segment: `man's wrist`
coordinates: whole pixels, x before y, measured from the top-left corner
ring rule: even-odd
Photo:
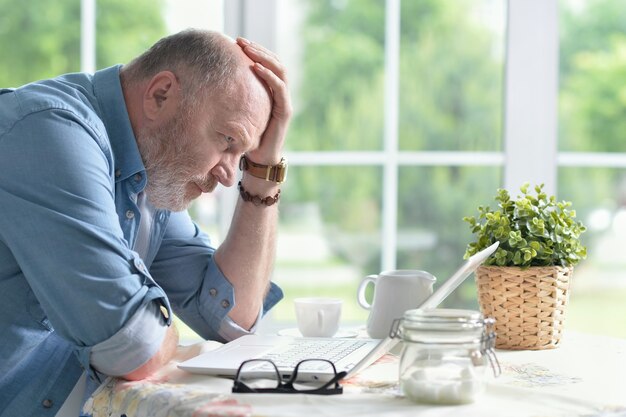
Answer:
[[[238,187],[242,200],[246,202],[250,202],[257,206],[263,205],[267,206],[271,206],[277,203],[280,197],[280,189],[272,196],[261,196],[252,194],[247,190],[243,186],[241,180],[238,184]]]

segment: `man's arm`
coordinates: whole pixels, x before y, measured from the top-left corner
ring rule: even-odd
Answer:
[[[131,380],[141,380],[153,373],[166,364],[172,359],[176,352],[179,338],[177,330],[174,324],[172,323],[167,330],[161,347],[157,353],[142,366],[123,376],[124,379]]]
[[[227,237],[215,253],[215,261],[234,287],[236,302],[229,314],[232,320],[248,330],[257,320],[264,296],[267,291],[275,257],[276,237],[276,231],[278,220],[278,212],[277,203],[269,207],[263,205],[257,206],[239,199]],[[264,184],[253,184],[264,180],[253,178],[244,175],[242,186],[252,194],[264,196],[276,194],[278,187]]]
[[[215,260],[224,274],[233,285],[237,302],[228,315],[242,327],[248,329],[255,323],[268,287],[275,257],[276,239],[276,231],[278,224],[278,205],[254,205],[239,198],[227,237],[215,253]],[[265,82],[272,92],[272,111],[269,123],[261,139],[259,147],[249,152],[248,157],[257,164],[274,165],[280,161],[284,142],[292,109],[286,80],[285,69],[274,54],[259,45],[240,38],[236,41],[246,54],[255,62],[254,71]],[[273,196],[279,191],[279,184],[243,174],[242,187],[252,195],[257,195],[262,197]]]
[[[76,352],[83,367],[104,370],[115,368],[123,375],[143,364],[158,350],[164,338],[166,321],[154,311],[150,322],[160,327],[162,333],[155,332],[151,342],[133,337],[123,330],[131,319],[147,305],[170,306],[164,293],[152,280],[138,255],[130,250],[124,238],[114,204],[110,158],[97,133],[105,130],[97,122],[89,129],[76,121],[80,117],[66,109],[51,109],[31,113],[20,118],[0,140],[0,197],[2,204],[0,227],[3,241],[10,249],[30,290],[38,300],[23,308],[35,317],[47,318],[57,334],[76,346]],[[93,351],[116,350],[108,362],[103,355],[97,366],[91,362]],[[166,359],[168,349],[164,349],[160,358]]]

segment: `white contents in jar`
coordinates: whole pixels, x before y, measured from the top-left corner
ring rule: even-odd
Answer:
[[[447,364],[440,366],[419,368],[411,372],[406,372],[401,379],[401,386],[404,393],[411,401],[422,403],[449,405],[470,403],[474,401],[484,388],[482,381],[478,376],[471,365],[462,366],[455,364]]]

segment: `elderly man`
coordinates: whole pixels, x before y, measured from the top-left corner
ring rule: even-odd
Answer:
[[[287,167],[281,155],[291,111],[284,70],[273,53],[242,38],[235,41],[214,32],[190,30],[164,38],[129,64],[105,69],[92,74],[69,74],[17,88],[0,90],[0,336],[0,416],[55,416],[74,388],[73,399],[80,390],[79,377],[87,375],[87,395],[104,374],[141,380],[170,359],[179,340],[171,319],[172,311],[204,338],[227,341],[254,330],[259,318],[283,296],[281,290],[269,281],[274,257],[280,186]],[[184,211],[194,198],[212,191],[218,183],[231,187],[236,181],[238,166],[243,170],[237,206],[228,235],[216,250]]]

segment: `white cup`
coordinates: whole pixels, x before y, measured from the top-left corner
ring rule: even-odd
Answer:
[[[298,328],[301,334],[306,337],[331,337],[338,331],[341,313],[342,304],[343,300],[336,298],[308,297],[306,298],[298,298],[294,299],[294,304]]]

